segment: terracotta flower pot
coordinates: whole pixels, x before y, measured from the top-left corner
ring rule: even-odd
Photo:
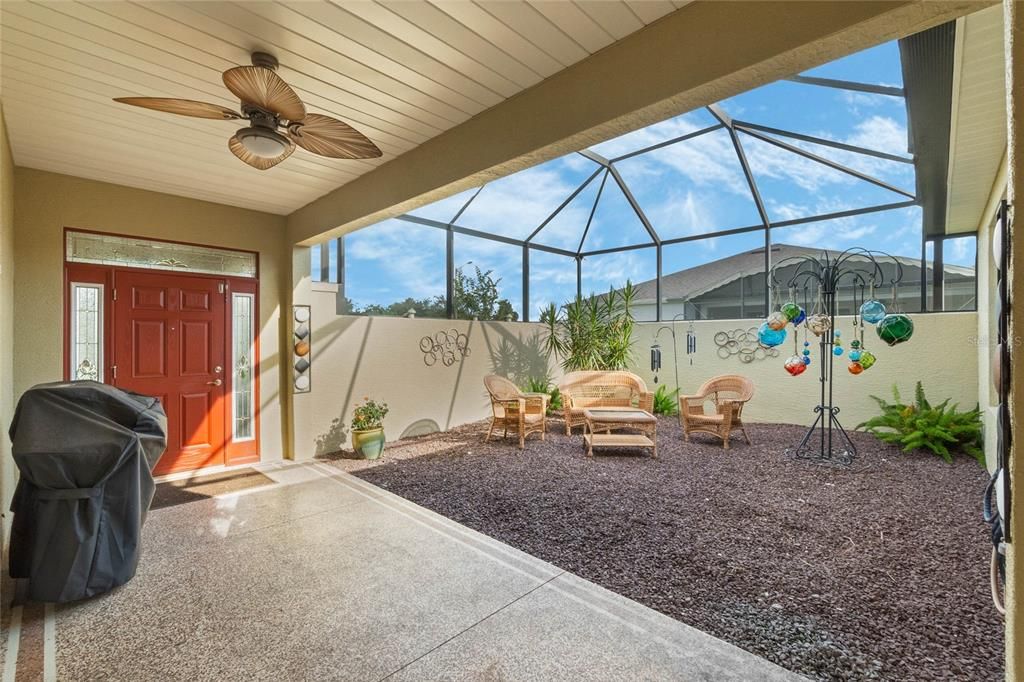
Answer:
[[[385,438],[384,429],[382,428],[363,430],[352,430],[352,446],[355,452],[361,455],[364,459],[371,460],[375,460],[379,458],[383,452],[385,445]]]

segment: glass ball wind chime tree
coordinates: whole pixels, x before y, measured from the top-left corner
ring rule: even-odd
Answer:
[[[839,407],[834,403],[833,374],[836,361],[846,353],[841,330],[836,327],[836,317],[839,312],[841,290],[849,291],[852,316],[852,331],[847,369],[855,377],[874,366],[877,357],[866,348],[864,333],[866,324],[874,325],[878,338],[890,346],[908,341],[913,333],[913,320],[898,310],[897,291],[903,276],[902,265],[897,259],[883,252],[854,248],[838,253],[825,251],[816,256],[796,256],[777,262],[767,276],[774,309],[758,329],[759,344],[768,347],[780,346],[787,338],[787,325],[793,324],[794,353],[785,361],[784,368],[791,376],[800,376],[811,364],[811,344],[808,340],[808,332],[818,338],[821,357],[819,361],[820,400],[814,410],[817,416],[798,445],[788,450],[794,457],[822,462],[852,463],[857,453],[855,446],[838,419]],[[875,289],[891,286],[892,298],[888,307],[875,298]],[[780,306],[778,300],[780,290],[789,290],[789,299]],[[889,263],[893,265],[889,274],[882,266]],[[799,347],[801,327],[803,331],[803,349]],[[803,306],[798,303],[798,293],[802,293]]]

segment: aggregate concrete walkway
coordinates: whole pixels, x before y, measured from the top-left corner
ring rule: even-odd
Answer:
[[[56,607],[28,604],[4,609],[4,680],[49,679],[72,680],[462,680],[791,680],[800,678],[757,657],[321,463],[260,467],[274,484],[152,511],[144,531],[145,551],[136,579],[113,593],[80,603]]]

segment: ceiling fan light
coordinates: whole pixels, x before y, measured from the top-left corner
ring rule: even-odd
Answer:
[[[277,158],[289,148],[289,142],[283,135],[271,130],[255,127],[247,127],[239,130],[236,135],[241,144],[252,154],[261,158]]]

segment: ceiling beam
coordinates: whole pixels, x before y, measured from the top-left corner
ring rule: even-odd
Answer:
[[[805,70],[859,50],[919,31],[993,4],[990,0],[941,2],[875,1],[773,2],[746,1],[725,3],[697,0],[646,27],[317,199],[289,216],[288,238],[292,243],[309,244],[357,229],[553,158]],[[730,49],[722,49],[722,39],[727,36]]]

